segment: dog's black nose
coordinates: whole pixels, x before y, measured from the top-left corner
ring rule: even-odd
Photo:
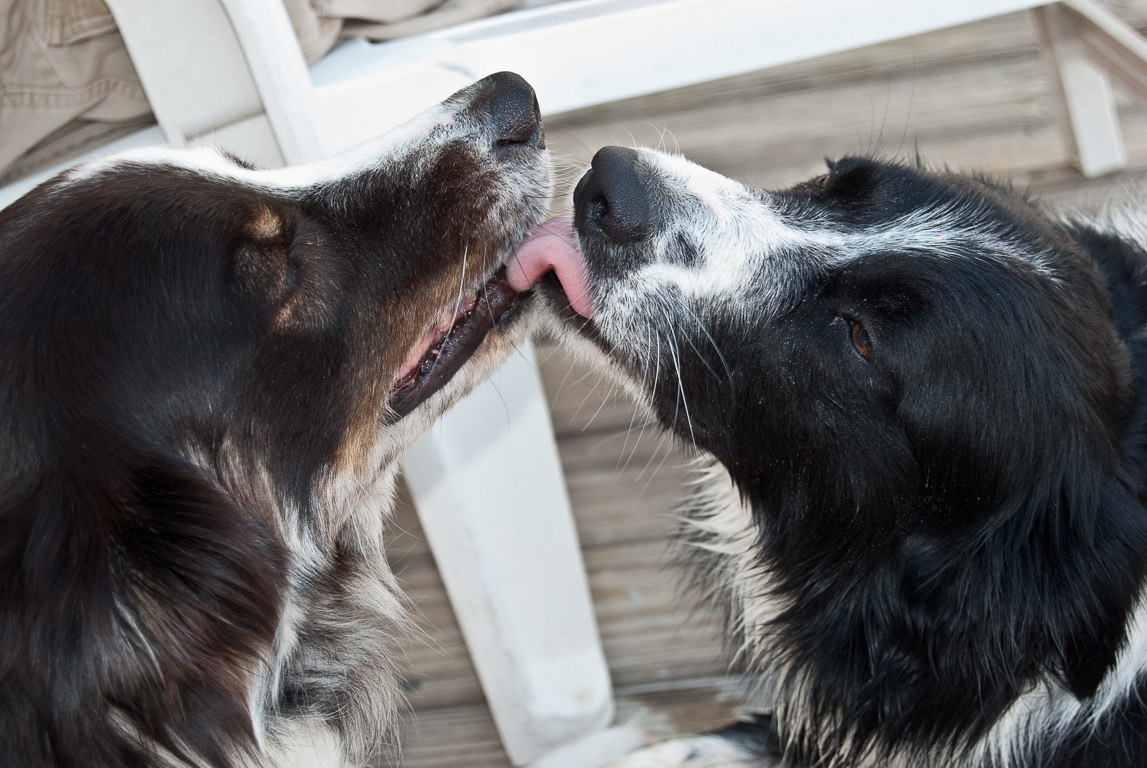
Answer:
[[[638,175],[638,154],[635,150],[611,146],[600,149],[594,157],[590,169],[579,182],[574,192],[575,214],[579,227],[598,228],[609,239],[618,243],[633,243],[647,238],[654,228],[655,200],[653,187]]]
[[[495,142],[498,147],[531,146],[541,149],[545,147],[543,127],[535,92],[525,79],[515,73],[501,72],[485,78],[489,84],[487,103],[495,133]]]

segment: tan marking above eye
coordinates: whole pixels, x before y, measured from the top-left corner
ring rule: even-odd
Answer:
[[[283,230],[283,220],[267,206],[261,204],[253,211],[252,215],[245,224],[245,232],[254,239],[261,240],[267,240],[275,238],[281,235]]]

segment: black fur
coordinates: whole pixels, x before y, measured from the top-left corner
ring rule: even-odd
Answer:
[[[576,222],[598,314],[588,333],[643,388],[664,425],[724,466],[752,515],[761,590],[738,603],[728,593],[728,563],[697,549],[696,564],[717,600],[726,602],[751,664],[779,699],[774,716],[736,728],[760,731],[745,764],[820,766],[879,765],[896,758],[913,765],[994,765],[998,758],[1038,766],[1147,766],[1147,678],[1141,678],[1089,724],[1096,694],[1124,651],[1135,669],[1147,669],[1147,648],[1127,648],[1128,629],[1147,577],[1147,400],[1147,258],[1141,241],[1083,221],[1063,224],[1010,188],[980,179],[859,157],[832,163],[829,175],[778,193],[754,193],[762,214],[783,223],[791,235],[776,243],[740,238],[737,254],[693,233],[719,229],[674,181],[689,172],[661,173],[657,154],[636,152],[627,162],[648,196],[649,236],[635,243],[615,241],[601,222],[612,192],[588,175],[577,200]],[[981,741],[1021,695],[1044,682],[1080,703],[1077,715],[1041,723],[991,752]],[[688,278],[660,283],[640,273],[652,261],[687,264],[724,259],[760,265],[742,294],[692,292]],[[744,601],[776,601],[779,611],[765,625],[744,625]],[[638,349],[622,329],[655,326],[657,345]],[[712,532],[692,530],[686,540],[714,545]]]
[[[80,768],[273,765],[283,740],[329,732],[339,740],[343,765],[364,765],[391,750],[399,690],[391,644],[402,605],[382,556],[381,527],[401,450],[449,403],[441,398],[398,421],[387,409],[388,390],[407,352],[462,288],[478,288],[541,216],[551,184],[533,93],[521,78],[503,73],[483,81],[448,101],[451,121],[431,120],[425,138],[295,187],[205,153],[132,156],[65,173],[0,212],[0,761],[15,768]],[[448,393],[456,399],[478,376],[469,373]]]

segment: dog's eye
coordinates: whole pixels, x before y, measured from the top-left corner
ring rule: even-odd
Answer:
[[[816,183],[818,188],[822,190],[826,188],[830,180],[830,174],[825,174],[818,179]]]
[[[848,319],[851,341],[857,353],[866,360],[871,358],[873,352],[871,336],[865,327],[861,323]]]

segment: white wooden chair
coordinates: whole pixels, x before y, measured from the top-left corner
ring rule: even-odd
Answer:
[[[262,165],[296,164],[316,159],[385,130],[482,75],[508,68],[531,81],[546,114],[728,76],[1029,8],[1034,10],[1062,109],[1065,132],[1082,172],[1093,177],[1126,165],[1108,78],[1147,98],[1147,43],[1108,11],[1088,0],[1047,4],[1032,0],[804,0],[576,0],[500,16],[389,44],[346,43],[308,71],[284,10],[276,0],[108,0],[157,117],[158,127],[110,144],[96,154],[147,144],[208,140]],[[412,450],[405,466],[415,503],[459,619],[506,751],[514,764],[554,764],[544,756],[559,746],[602,729],[612,717],[612,696],[548,415],[531,350],[524,350],[489,384],[453,411]],[[0,190],[0,208],[50,174],[46,172]]]

